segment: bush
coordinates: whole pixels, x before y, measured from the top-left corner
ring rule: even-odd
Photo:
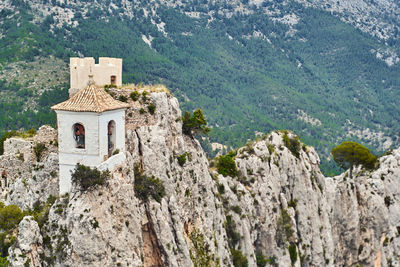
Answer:
[[[190,258],[191,258],[194,265],[194,267],[213,266],[215,265],[213,260],[213,256],[210,252],[210,250],[209,246],[205,240],[204,235],[197,229],[195,229],[190,235],[190,239],[193,245],[193,250],[190,250]]]
[[[182,126],[182,130],[184,134],[191,136],[196,135],[207,134],[210,132],[210,128],[207,127],[207,122],[205,118],[201,109],[197,109],[193,112],[193,116],[190,112],[185,112],[184,116],[182,118],[183,125]]]
[[[136,91],[134,91],[130,93],[130,97],[133,101],[137,101],[139,98],[139,93]]]
[[[256,261],[257,267],[265,267],[267,263],[267,259],[262,253],[258,251],[257,253],[256,251]]]
[[[291,243],[288,248],[291,261],[293,267],[296,262],[297,260],[297,252],[296,245],[293,243]]]
[[[301,146],[298,136],[296,136],[292,138],[290,138],[286,132],[285,132],[283,136],[283,140],[285,145],[292,153],[295,157],[299,158],[300,154]]]
[[[78,163],[71,177],[72,179],[72,183],[76,184],[81,187],[80,188],[81,191],[90,191],[94,189],[98,186],[102,186],[107,184],[108,180],[110,177],[110,173],[108,170],[100,172],[97,168],[91,168],[87,166]]]
[[[184,166],[185,162],[186,164],[186,159],[187,153],[186,151],[185,153],[177,157],[178,162],[181,167]]]
[[[276,239],[278,244],[278,246],[284,245],[292,235],[294,231],[293,230],[292,228],[290,215],[289,215],[287,211],[288,210],[282,209],[281,214],[277,221]]]
[[[152,102],[148,107],[148,110],[151,115],[154,115],[156,107]]]
[[[128,100],[126,96],[122,95],[120,95],[118,99],[119,101],[123,102],[127,102],[127,100]]]
[[[238,175],[238,170],[236,166],[236,164],[232,156],[228,155],[224,155],[217,158],[217,165],[216,163],[218,173],[222,174],[224,176],[229,176],[234,177]]]
[[[38,160],[38,163],[41,159],[42,154],[46,149],[47,151],[47,149],[44,143],[38,143],[33,147],[37,162]]]
[[[148,97],[148,92],[147,91],[143,91],[142,94],[142,99],[145,103],[148,99],[148,98],[147,95]]]
[[[240,235],[239,233],[235,231],[236,226],[234,220],[233,222],[232,217],[231,215],[227,215],[225,224],[224,224],[228,240],[228,244],[230,248],[232,248],[236,246],[240,239]]]
[[[5,267],[9,266],[9,260],[8,262],[7,257],[0,257],[0,267]]]
[[[23,217],[23,214],[19,207],[15,205],[4,206],[4,204],[0,202],[0,228],[4,231],[12,230],[12,229],[16,228]]]
[[[135,196],[145,202],[148,201],[150,195],[154,200],[158,201],[156,202],[161,202],[161,200],[165,195],[165,189],[163,184],[161,180],[153,176],[149,177],[145,175],[140,171],[138,166],[135,166],[135,179],[134,188]]]
[[[233,264],[236,267],[247,267],[248,265],[248,261],[245,256],[244,256],[240,250],[232,249],[231,248],[231,252]]]
[[[240,206],[236,205],[235,206],[231,206],[231,210],[236,213],[240,215],[241,215],[241,210]]]

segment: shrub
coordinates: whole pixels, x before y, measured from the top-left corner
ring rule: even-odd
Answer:
[[[240,215],[241,215],[241,210],[240,206],[236,205],[235,206],[231,206],[231,210],[236,213]]]
[[[210,132],[210,128],[207,127],[207,122],[205,118],[201,109],[197,109],[193,112],[193,116],[190,112],[185,112],[184,116],[182,118],[183,125],[182,126],[182,130],[184,134],[191,136],[196,135],[207,134]]]
[[[209,246],[205,240],[204,235],[197,229],[195,229],[190,235],[190,239],[193,245],[193,251],[191,248],[190,253],[190,258],[191,258],[194,265],[194,267],[213,266],[215,265],[213,261],[213,256],[210,252]]]
[[[288,204],[289,207],[293,207],[295,210],[297,205],[298,200],[297,199],[293,199],[289,201]]]
[[[135,196],[145,202],[148,201],[150,195],[154,200],[158,201],[156,202],[161,202],[161,200],[165,195],[165,189],[163,184],[161,180],[153,176],[149,177],[145,175],[140,171],[138,166],[135,166],[135,177],[134,188]]]
[[[126,96],[122,95],[120,95],[118,99],[119,101],[123,102],[127,102],[127,100],[128,100]]]
[[[139,93],[136,91],[134,91],[130,93],[130,97],[133,101],[137,101],[139,98]]]
[[[78,163],[71,177],[72,179],[72,183],[74,183],[80,186],[80,190],[83,191],[89,191],[94,189],[98,186],[102,186],[107,184],[108,180],[110,177],[110,173],[108,170],[100,172],[97,168],[91,168],[87,166]]]
[[[11,230],[17,227],[19,223],[22,219],[23,218],[23,214],[19,207],[15,205],[4,206],[4,204],[0,202],[0,229],[1,229],[5,231]]]
[[[38,143],[33,147],[37,162],[38,160],[38,163],[41,159],[41,156],[44,151],[47,150],[47,149],[44,143]]]
[[[234,177],[238,175],[238,170],[236,166],[236,164],[232,156],[228,155],[224,155],[217,158],[217,165],[216,163],[218,173],[222,174],[224,176],[229,176]]]
[[[185,162],[186,164],[186,160],[187,152],[186,152],[181,155],[177,157],[178,162],[181,167],[184,166]]]
[[[139,112],[140,114],[144,114],[145,112],[144,108],[140,108]]]
[[[148,93],[147,91],[143,91],[142,94],[142,99],[144,102],[147,101],[148,97],[147,99]]]
[[[285,132],[283,136],[283,140],[285,145],[292,153],[292,154],[298,158],[300,157],[301,144],[299,140],[298,136],[297,136],[290,138],[286,132]]]
[[[270,155],[272,155],[273,152],[274,154],[275,148],[273,144],[272,144],[268,144],[267,147]]]
[[[391,197],[390,196],[386,196],[384,199],[384,202],[387,207],[389,207],[392,203]]]
[[[0,257],[0,267],[5,267],[9,266],[9,260],[8,262],[7,257]]]
[[[256,261],[257,267],[265,267],[267,263],[267,259],[261,252],[257,251],[256,254]]]
[[[293,267],[294,265],[297,260],[297,252],[296,245],[293,243],[291,243],[288,248],[291,261],[292,265]]]
[[[227,215],[226,217],[226,221],[224,225],[228,239],[228,243],[229,247],[233,248],[238,243],[240,239],[240,235],[239,233],[235,231],[236,226],[234,220],[233,222],[232,217],[231,215]]]
[[[287,210],[283,209],[282,208],[281,214],[277,221],[276,240],[277,240],[278,246],[284,245],[291,236],[292,236],[293,232],[290,215],[288,214]]]
[[[245,256],[244,256],[240,250],[232,249],[231,248],[232,261],[234,266],[237,267],[247,267],[248,265],[248,261]]]
[[[148,107],[148,110],[151,115],[154,115],[156,107],[152,102]]]
[[[118,149],[116,149],[113,153],[112,155],[116,155],[120,153],[120,150]]]
[[[223,184],[221,184],[217,183],[217,187],[219,194],[223,195],[225,192],[225,188]]]

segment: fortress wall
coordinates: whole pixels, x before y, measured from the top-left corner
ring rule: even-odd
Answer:
[[[122,59],[118,58],[100,57],[98,65],[95,63],[95,59],[93,57],[79,58],[75,57],[70,59],[70,89],[69,91],[70,97],[81,89],[85,87],[89,80],[89,74],[92,73],[94,81],[97,85],[102,86],[112,83],[112,76],[116,77],[115,78],[114,83],[117,87],[122,85]]]

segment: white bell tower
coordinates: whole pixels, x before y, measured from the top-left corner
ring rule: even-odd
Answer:
[[[69,100],[50,107],[57,112],[58,137],[59,153],[60,195],[69,192],[71,188],[71,173],[78,163],[88,166],[97,167],[104,162],[108,163],[107,167],[111,170],[115,165],[121,163],[125,158],[125,111],[130,105],[114,99],[102,89],[96,86],[93,80],[93,76],[89,74],[89,81],[87,86],[76,93]]]

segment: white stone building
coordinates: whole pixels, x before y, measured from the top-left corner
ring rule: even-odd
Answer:
[[[92,57],[88,57],[82,58],[74,57],[70,59],[70,88],[69,93],[70,97],[86,86],[89,80],[89,74],[93,75],[93,79],[97,85],[102,86],[109,84],[112,84],[118,86],[122,86],[122,58],[99,57],[99,63],[95,65],[95,59]]]
[[[107,168],[111,170],[115,165],[125,160],[125,110],[129,105],[114,99],[102,89],[97,87],[93,79],[88,79],[89,81],[86,87],[82,89],[75,94],[68,100],[51,107],[57,112],[59,156],[60,194],[68,193],[71,188],[71,174],[75,167],[79,163],[88,166],[97,167],[102,163],[102,169]],[[118,149],[120,153],[115,153]]]

